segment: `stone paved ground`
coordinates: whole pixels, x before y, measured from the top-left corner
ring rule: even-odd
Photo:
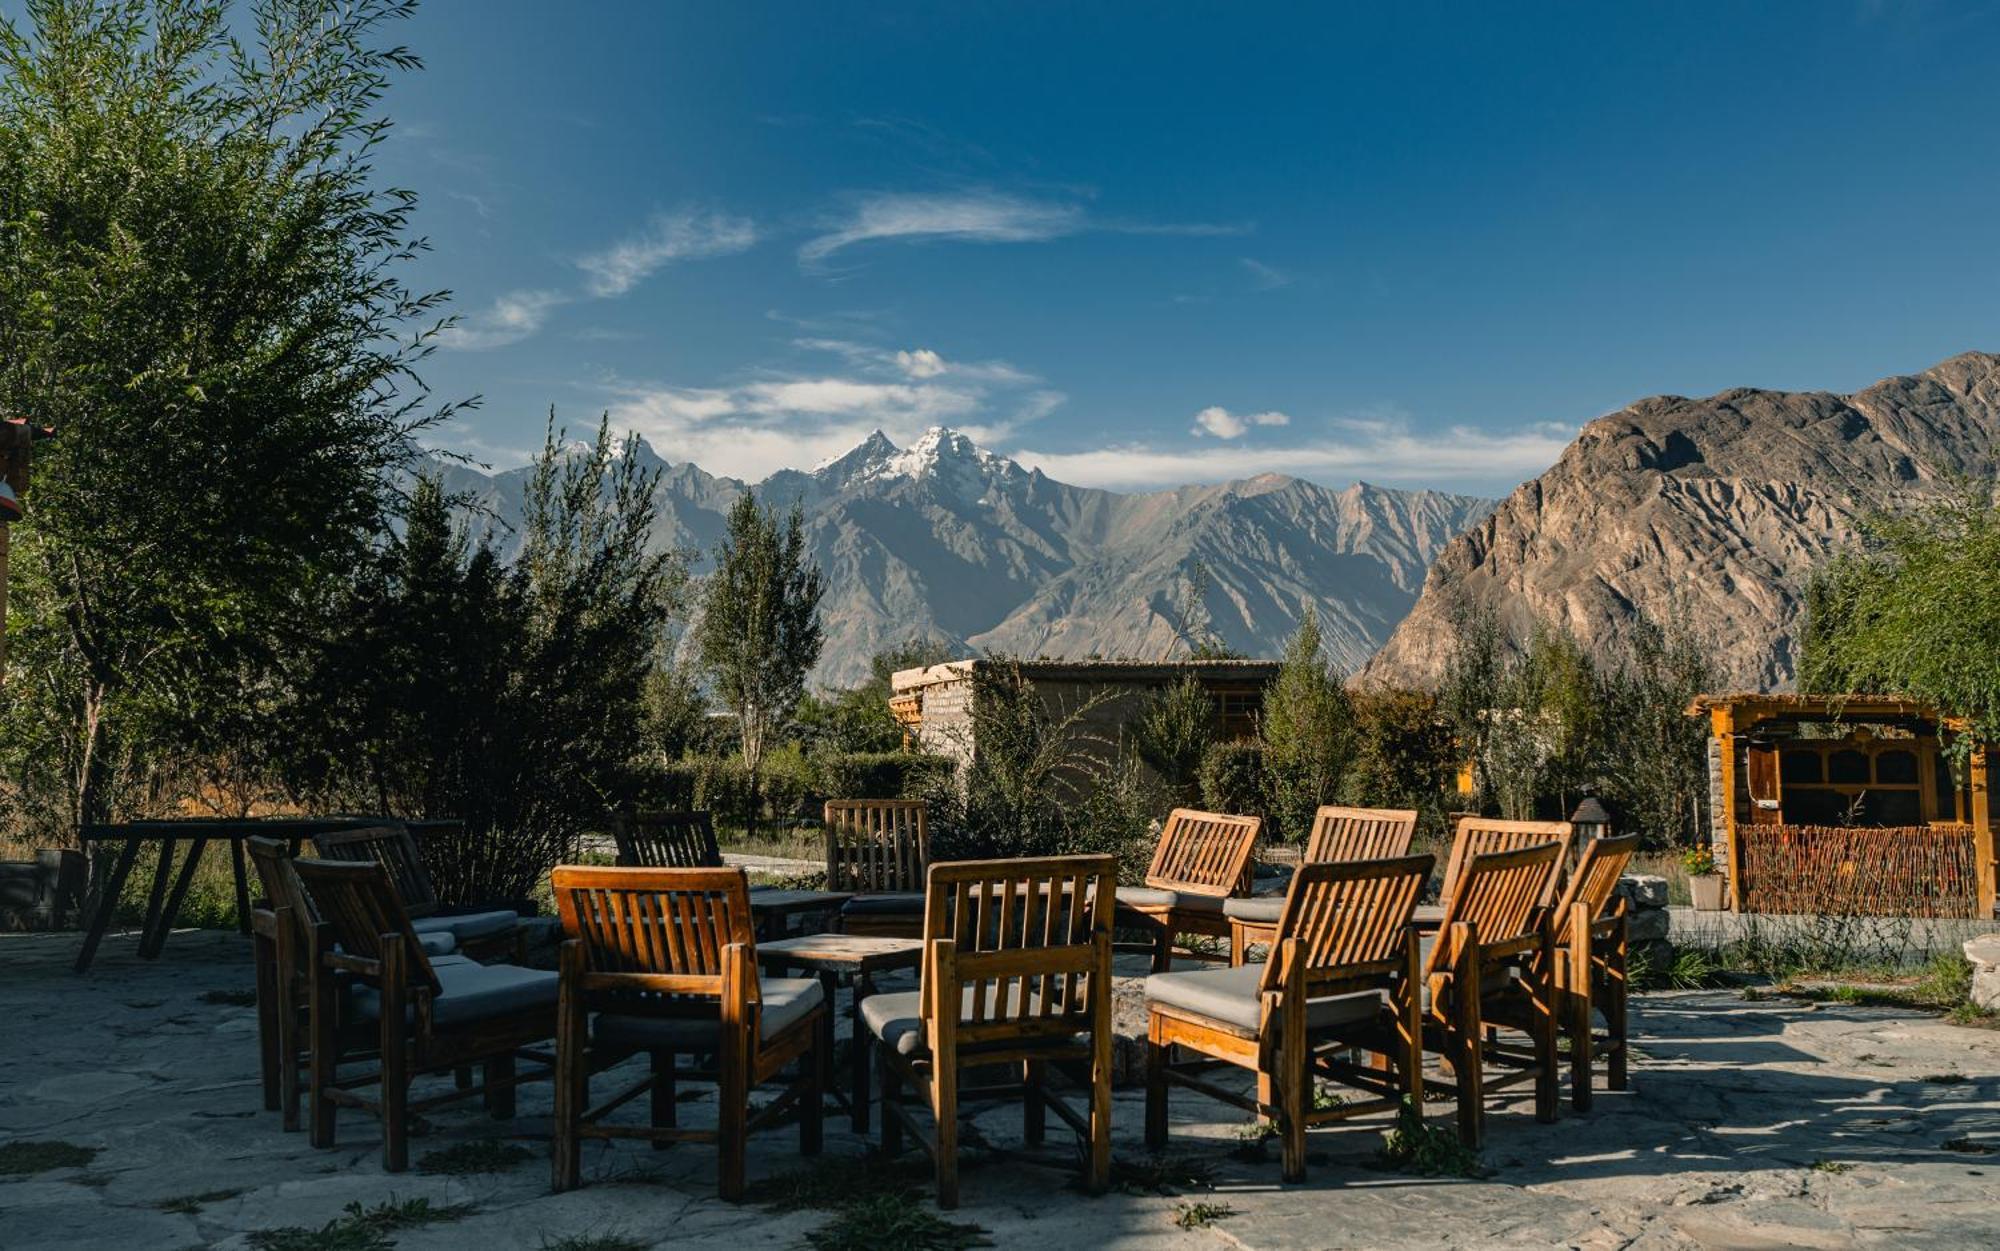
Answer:
[[[1999,1245],[2000,1035],[1886,1010],[1758,1002],[1707,992],[1640,997],[1634,1009],[1641,1056],[1629,1094],[1601,1096],[1595,1112],[1541,1127],[1519,1106],[1492,1118],[1487,1180],[1416,1180],[1366,1168],[1378,1136],[1362,1127],[1317,1132],[1309,1184],[1280,1187],[1275,1162],[1240,1158],[1236,1112],[1183,1093],[1175,1103],[1174,1149],[1211,1173],[1212,1188],[1168,1196],[1139,1189],[1092,1200],[1069,1188],[1064,1134],[1037,1154],[1020,1150],[1016,1110],[990,1111],[976,1126],[991,1148],[970,1162],[958,1219],[979,1224],[997,1246],[1087,1247],[1971,1247]],[[160,964],[137,961],[131,939],[111,939],[88,979],[69,975],[75,936],[0,936],[0,1140],[63,1140],[100,1149],[89,1166],[0,1180],[0,1247],[248,1247],[254,1230],[324,1224],[350,1203],[421,1196],[476,1208],[462,1220],[394,1235],[397,1247],[540,1248],[577,1233],[618,1233],[664,1246],[797,1247],[828,1212],[724,1205],[712,1196],[712,1157],[698,1147],[605,1146],[587,1158],[592,1185],[560,1197],[547,1193],[547,1088],[528,1087],[518,1120],[496,1125],[469,1103],[442,1111],[413,1154],[501,1135],[533,1153],[503,1173],[463,1177],[382,1174],[371,1123],[348,1113],[338,1149],[317,1153],[259,1109],[251,1008],[204,1003],[203,993],[249,987],[248,951],[234,934],[177,934]],[[753,1179],[801,1167],[789,1128],[753,1140]],[[1115,1104],[1120,1157],[1140,1161],[1141,1095],[1126,1090]],[[854,1165],[865,1145],[831,1117],[825,1158]],[[1178,1203],[1226,1204],[1231,1213],[1203,1229],[1176,1227]],[[192,1213],[162,1211],[164,1201],[215,1192]]]

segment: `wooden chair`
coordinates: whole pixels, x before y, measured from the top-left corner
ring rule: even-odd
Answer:
[[[915,938],[923,932],[925,872],[929,863],[927,807],[922,800],[831,800],[825,804],[826,890],[856,894],[841,907],[841,930],[856,935]]]
[[[829,1008],[818,979],[759,978],[746,875],[738,868],[595,868],[560,866],[551,875],[565,937],[561,948],[552,1187],[563,1192],[580,1184],[583,1138],[641,1137],[663,1146],[675,1140],[718,1143],[720,1196],[733,1203],[744,1195],[746,1135],[797,1110],[802,1154],[818,1154],[822,1131],[822,1021]],[[718,1083],[718,1125],[711,1131],[676,1126],[677,1082],[681,1076],[711,1077]],[[641,1051],[649,1055],[650,1074],[593,1109],[589,1091],[590,1074]],[[780,1096],[750,1115],[750,1092],[795,1061],[799,1072]],[[650,1123],[644,1126],[607,1125],[605,1114],[650,1090]],[[677,1055],[717,1057],[713,1072],[679,1071]]]
[[[1408,919],[1433,867],[1434,857],[1420,856],[1301,864],[1284,898],[1274,958],[1259,965],[1154,974],[1147,979],[1148,1036],[1146,1142],[1156,1153],[1167,1145],[1169,1083],[1180,1084],[1279,1123],[1284,1181],[1304,1180],[1308,1127],[1375,1112],[1424,1107],[1420,942]],[[1219,1063],[1254,1070],[1260,1077],[1256,1098],[1239,1095],[1196,1076]],[[1311,1097],[1316,1079],[1323,1076],[1375,1097],[1317,1110]],[[1384,1058],[1376,1067],[1362,1067],[1350,1057],[1356,1048]],[[1176,1045],[1203,1057],[1185,1065],[1171,1063]]]
[[[516,951],[520,916],[509,907],[448,908],[440,905],[415,838],[405,824],[390,824],[315,835],[313,842],[316,853],[325,860],[358,863],[374,862],[384,867],[418,934],[449,932],[458,951],[474,958],[509,956]]]
[[[1596,838],[1589,842],[1553,914],[1557,948],[1557,1006],[1570,1047],[1573,1107],[1584,1112],[1591,1107],[1593,1067],[1597,1055],[1605,1057],[1609,1090],[1627,1089],[1628,1047],[1627,1013],[1629,937],[1625,900],[1615,890],[1639,844],[1638,836]],[[1597,1033],[1593,1015],[1601,1011],[1605,1024],[1604,1034]]]
[[[406,1170],[411,1115],[474,1093],[484,1093],[487,1110],[498,1120],[514,1115],[517,1058],[545,1059],[522,1050],[554,1035],[557,975],[505,964],[441,963],[427,957],[388,872],[381,864],[299,859],[292,866],[318,920],[310,953],[311,1093],[312,1142],[315,1147],[333,1147],[337,1106],[360,1107],[381,1119],[384,1171]],[[420,1101],[409,1098],[414,1074],[463,1068],[483,1064],[485,1081]],[[380,1062],[376,1073],[353,1082],[339,1081],[337,1070],[344,1056],[371,1037]],[[379,1098],[371,1100],[354,1091],[367,1083],[381,1086]]]
[[[721,868],[724,864],[710,815],[707,811],[643,811],[619,815],[613,822],[613,835],[617,848],[617,865],[624,867],[695,868]]]
[[[957,1146],[961,1099],[1019,1092],[1024,1100],[1024,1136],[1031,1145],[1043,1141],[1046,1111],[1053,1111],[1082,1138],[1086,1187],[1095,1194],[1108,1185],[1111,1141],[1111,941],[1118,864],[1112,856],[1060,856],[1051,858],[954,862],[930,867],[923,934],[926,946],[918,991],[870,996],[860,1006],[880,1065],[882,1144],[885,1158],[897,1156],[906,1127],[933,1156],[941,1208],[958,1203]],[[963,1069],[1019,1065],[1021,1084],[977,1090],[960,1086]],[[1080,1113],[1048,1090],[1045,1078],[1050,1069],[1069,1072],[1088,1092],[1088,1110]],[[914,1091],[931,1113],[930,1134],[903,1104],[905,1089]]]
[[[1461,1141],[1475,1150],[1483,1143],[1485,1102],[1492,1092],[1531,1080],[1534,1086],[1537,1119],[1548,1123],[1556,1118],[1559,1083],[1553,937],[1546,900],[1563,852],[1561,843],[1547,842],[1515,850],[1472,856],[1465,862],[1446,905],[1441,931],[1425,938],[1425,1047],[1443,1058],[1452,1072]],[[1503,1038],[1496,1027],[1504,1025],[1527,1035],[1527,1049]],[[1509,1073],[1495,1080],[1486,1076],[1489,1065]]]
[[[1514,821],[1463,814],[1455,819],[1453,843],[1446,862],[1438,904],[1418,906],[1413,922],[1421,928],[1434,928],[1442,922],[1446,901],[1451,898],[1464,865],[1474,856],[1512,850],[1553,841],[1562,847],[1556,877],[1550,880],[1545,904],[1552,903],[1560,884],[1574,830],[1569,822]]]
[[[1175,809],[1166,821],[1142,888],[1126,888],[1118,896],[1118,925],[1148,930],[1152,940],[1143,947],[1151,952],[1153,972],[1169,970],[1176,939],[1183,932],[1229,939],[1231,932],[1223,900],[1246,894],[1252,852],[1262,824],[1259,817]]]
[[[1318,808],[1301,863],[1341,863],[1406,856],[1413,839],[1418,815],[1414,809],[1381,810],[1326,805]],[[1286,897],[1283,893],[1251,898],[1230,898],[1223,905],[1230,927],[1230,955],[1232,966],[1244,964],[1250,944],[1272,945]]]

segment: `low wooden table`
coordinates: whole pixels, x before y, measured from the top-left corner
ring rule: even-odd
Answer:
[[[85,844],[122,843],[106,879],[98,880],[94,863],[92,886],[97,892],[97,906],[75,965],[75,973],[86,973],[106,932],[142,844],[155,842],[159,849],[138,951],[142,958],[153,959],[159,956],[208,843],[227,842],[231,853],[239,931],[250,933],[250,903],[243,844],[249,837],[268,836],[298,841],[316,834],[389,823],[392,818],[324,818],[177,819],[85,826],[79,835]],[[186,846],[177,879],[174,873],[177,849]]]
[[[869,1120],[870,1079],[866,1028],[861,1017],[861,1002],[872,992],[874,974],[899,969],[916,969],[921,963],[924,947],[922,940],[820,933],[758,944],[756,955],[760,964],[775,966],[779,973],[798,968],[819,974],[828,1004],[821,1050],[828,1067],[822,1087],[850,1109],[855,1133],[867,1133]],[[833,1006],[838,980],[843,973],[853,979],[850,1089],[844,1096],[832,1083]]]
[[[755,889],[749,895],[751,912],[755,921],[760,942],[766,938],[780,939],[784,937],[784,927],[787,920],[794,915],[835,912],[853,896],[851,892],[775,889]]]

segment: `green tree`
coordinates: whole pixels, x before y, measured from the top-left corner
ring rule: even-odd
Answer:
[[[1156,771],[1176,796],[1191,803],[1199,791],[1199,776],[1205,755],[1216,737],[1217,711],[1215,700],[1198,678],[1191,674],[1149,695],[1131,726],[1131,741],[1140,759]]]
[[[1963,483],[1945,499],[1907,513],[1875,515],[1865,523],[1862,544],[1816,570],[1809,587],[1799,670],[1800,689],[1820,693],[1896,694],[1932,703],[1944,711],[1968,719],[1969,739],[2000,736],[2000,579],[2000,514],[1991,483]]]
[[[1318,806],[1335,801],[1352,752],[1353,714],[1342,682],[1329,665],[1314,609],[1309,604],[1285,651],[1278,672],[1265,692],[1261,725],[1265,766],[1268,771],[1273,819],[1282,837],[1299,841],[1309,832]]]
[[[736,719],[743,760],[749,780],[751,821],[756,817],[759,775],[767,748],[785,726],[804,694],[806,676],[818,659],[823,639],[818,609],[823,592],[822,573],[807,555],[802,513],[795,507],[783,521],[746,492],[731,509],[703,600],[703,609],[695,639],[715,697]]]
[[[1655,846],[1690,846],[1699,841],[1704,825],[1708,780],[1708,726],[1704,720],[1685,715],[1695,696],[1715,689],[1717,677],[1710,650],[1678,614],[1661,623],[1642,616],[1633,623],[1624,655],[1604,676],[1604,760],[1599,793],[1613,804],[1621,819],[1621,833],[1639,833]]]
[[[347,571],[362,562],[396,501],[392,477],[418,453],[413,435],[450,411],[431,404],[413,368],[430,348],[442,295],[413,293],[397,275],[423,244],[409,233],[414,196],[377,186],[370,161],[390,124],[375,114],[391,74],[418,65],[409,51],[376,42],[384,23],[411,12],[407,0],[266,0],[234,23],[224,0],[28,0],[17,19],[0,20],[0,411],[28,414],[62,432],[38,451],[34,524],[16,537],[23,681],[9,684],[8,722],[28,723],[55,755],[16,776],[61,779],[61,794],[45,797],[72,823],[106,820],[166,749],[219,750],[217,728],[242,725],[244,707],[271,698],[285,656],[309,644]]]
[[[820,752],[859,753],[893,752],[903,747],[904,729],[889,710],[894,672],[925,667],[953,659],[956,651],[942,640],[921,638],[876,653],[871,657],[869,677],[858,685],[820,695],[808,693],[801,701],[794,718],[807,749]]]

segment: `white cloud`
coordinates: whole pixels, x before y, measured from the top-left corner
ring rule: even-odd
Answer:
[[[920,349],[897,351],[894,357],[898,366],[912,378],[928,378],[938,376],[946,371],[946,364],[938,353],[930,349]]]
[[[465,317],[442,333],[440,339],[441,346],[462,350],[487,350],[513,344],[529,337],[540,330],[551,310],[568,302],[573,298],[561,292],[545,290],[519,290],[502,295],[485,311]]]
[[[1245,234],[1252,228],[1245,224],[1123,222],[1093,218],[1080,203],[1059,200],[1035,199],[989,190],[946,193],[875,192],[856,197],[849,212],[829,224],[827,231],[803,243],[798,253],[802,265],[812,269],[838,251],[865,242],[885,240],[945,240],[986,243],[1038,242],[1093,231],[1138,234],[1200,236]]]
[[[1456,426],[1443,434],[1418,432],[1394,423],[1347,439],[1320,439],[1283,446],[1234,444],[1178,450],[1136,444],[1065,453],[1024,450],[1011,453],[1017,461],[1067,483],[1121,490],[1139,490],[1189,483],[1230,481],[1272,472],[1333,483],[1360,479],[1407,486],[1458,487],[1485,492],[1531,478],[1555,462],[1575,434],[1575,428],[1541,424],[1497,433]]]
[[[1253,426],[1286,426],[1291,419],[1283,412],[1269,411],[1237,415],[1220,406],[1210,406],[1198,412],[1194,417],[1195,424],[1190,432],[1198,437],[1204,434],[1223,439],[1238,439]]]
[[[672,214],[656,214],[640,232],[601,252],[579,258],[575,264],[587,274],[586,286],[592,295],[605,299],[626,293],[668,262],[744,251],[756,241],[756,228],[751,220],[722,213],[686,210]]]
[[[1283,270],[1250,257],[1244,257],[1239,260],[1243,268],[1247,271],[1258,290],[1273,290],[1292,285],[1296,280],[1295,276]]]

